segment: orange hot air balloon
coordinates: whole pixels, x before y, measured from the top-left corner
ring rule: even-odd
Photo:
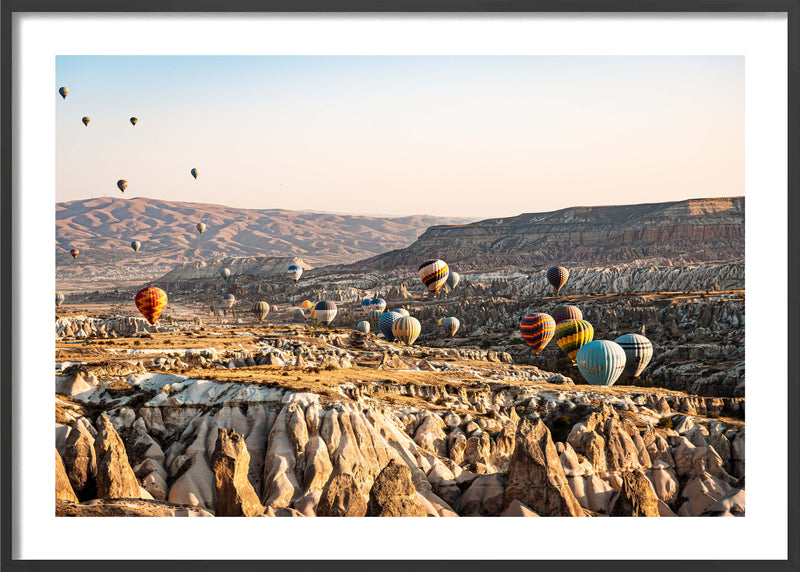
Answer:
[[[138,309],[151,325],[154,325],[167,306],[168,301],[166,293],[161,289],[154,287],[146,287],[138,292],[135,297],[135,302]]]
[[[77,248],[74,248],[69,251],[69,252],[72,256],[75,260],[76,259],[80,252]]]

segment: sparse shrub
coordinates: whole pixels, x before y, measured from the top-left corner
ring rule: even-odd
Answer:
[[[133,343],[134,346],[140,346],[141,344],[141,340],[134,340]]]
[[[713,419],[717,419],[720,417],[719,413],[715,412],[708,412],[707,415],[708,418]]]
[[[289,376],[289,373],[285,371],[283,373],[282,371],[282,376]]]
[[[673,427],[673,422],[671,417],[667,416],[668,417],[662,417],[659,421],[657,425],[659,427],[665,429],[672,429]]]

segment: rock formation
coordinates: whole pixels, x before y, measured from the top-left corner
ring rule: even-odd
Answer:
[[[139,484],[129,462],[123,442],[115,430],[106,414],[101,414],[97,421],[97,437],[94,443],[95,454],[97,461],[97,498],[130,498],[137,499],[141,497]]]
[[[248,480],[250,457],[243,437],[232,430],[230,434],[223,428],[219,428],[216,444],[211,460],[211,467],[214,474],[215,494],[215,516],[256,516],[264,512],[264,508],[259,501],[257,494]]]
[[[425,510],[417,499],[417,494],[411,479],[411,472],[406,465],[391,460],[387,466],[383,469],[375,480],[369,495],[369,502],[367,507],[366,516],[426,516]]]

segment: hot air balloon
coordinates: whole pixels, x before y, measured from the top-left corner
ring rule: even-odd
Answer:
[[[316,319],[327,326],[332,322],[336,315],[338,310],[336,304],[331,301],[326,301],[324,300],[317,303],[314,308]]]
[[[136,117],[132,117],[130,118],[130,122],[134,127],[137,124],[138,120]]]
[[[263,301],[258,301],[253,306],[252,311],[255,316],[259,321],[263,321],[265,317],[269,314],[270,309],[269,304]]]
[[[64,294],[60,292],[56,292],[55,295],[55,303],[57,308],[61,306],[64,302],[65,298]]]
[[[441,326],[445,333],[449,334],[450,337],[454,337],[460,326],[460,321],[455,317],[447,317],[441,321]]]
[[[168,301],[166,293],[161,289],[154,287],[146,287],[138,292],[135,297],[135,302],[138,309],[151,325],[154,325],[167,306]]]
[[[554,339],[562,351],[575,363],[576,356],[580,348],[587,343],[592,341],[594,333],[593,326],[587,321],[580,319],[571,319],[560,322],[556,327],[554,335]]]
[[[449,288],[453,291],[460,281],[460,275],[456,272],[451,270],[448,277],[446,282]]]
[[[296,264],[292,264],[287,271],[289,277],[293,279],[296,284],[303,273],[303,268]]]
[[[379,320],[382,312],[378,310],[371,310],[368,315],[369,320],[373,328],[374,329],[378,330]]]
[[[77,248],[74,248],[69,251],[69,252],[72,256],[75,260],[76,259],[80,252]]]
[[[435,296],[438,291],[445,283],[449,274],[449,269],[447,263],[438,259],[431,259],[424,262],[420,265],[418,270],[419,276],[423,282],[433,294]]]
[[[226,267],[225,267],[221,269],[219,273],[222,278],[226,280],[230,277],[231,273],[230,269]]]
[[[90,118],[88,117],[84,117],[83,116],[82,121],[86,127],[89,123],[90,122]]]
[[[276,312],[278,311],[278,307],[275,305],[271,305],[270,310],[272,312]]]
[[[386,308],[387,304],[385,300],[381,298],[376,298],[371,300],[370,309],[373,310],[378,310],[383,313]]]
[[[305,322],[306,320],[305,314],[304,314],[302,310],[298,309],[296,309],[293,313],[293,318],[295,322]]]
[[[366,313],[367,313],[368,315],[371,310],[370,306],[371,304],[371,299],[369,298],[365,298],[367,299],[362,300],[361,305],[362,310]]]
[[[653,354],[653,346],[649,339],[639,334],[626,334],[617,338],[615,342],[623,348],[626,356],[626,364],[623,373],[633,383],[649,363]]]
[[[367,335],[370,331],[370,323],[367,321],[361,321],[356,325],[356,329],[361,332]]]
[[[440,325],[441,325],[444,318],[442,317],[437,320],[437,324]]]
[[[206,229],[206,225],[202,223],[197,223],[196,228],[196,229],[201,235]]]
[[[315,320],[317,319],[315,308],[315,307],[312,306],[309,312],[312,319]]]
[[[540,353],[553,337],[555,330],[555,322],[550,315],[543,313],[532,313],[525,316],[520,323],[520,329],[523,339],[533,348],[536,355]]]
[[[625,352],[619,344],[606,340],[597,340],[585,344],[578,352],[576,358],[577,366],[583,376],[589,384],[610,386],[614,384],[625,368],[626,360]]]
[[[405,317],[411,316],[407,309],[401,308],[399,308],[397,309],[392,310],[392,312],[398,313]]]
[[[394,341],[395,338],[392,332],[392,326],[396,320],[403,317],[399,314],[394,312],[383,312],[379,318],[378,325],[381,333],[383,334],[387,341]]]
[[[131,248],[136,252],[138,252],[141,246],[141,245],[140,241],[136,240],[133,240],[130,244]]]
[[[124,192],[128,186],[128,181],[123,179],[117,181],[117,185],[123,194]]]
[[[302,308],[307,309],[312,308],[313,306],[313,304],[308,300],[304,300],[301,305]]]
[[[550,314],[557,324],[566,320],[573,319],[579,320],[583,319],[582,311],[577,306],[571,305],[557,305]]]
[[[69,93],[69,89],[66,87],[62,87],[60,88],[59,89],[59,94],[63,97],[61,98],[65,99]]]
[[[197,180],[198,172],[196,168],[192,168],[191,171],[192,176]]]
[[[231,308],[234,306],[236,300],[234,295],[229,293],[224,296],[223,297],[223,303],[226,307]]]
[[[412,345],[421,333],[421,324],[415,317],[399,317],[394,322],[392,328],[392,333],[397,340],[409,346]]]
[[[569,273],[566,268],[559,266],[554,266],[549,268],[546,275],[548,281],[558,293],[560,290],[566,283],[569,277]]]

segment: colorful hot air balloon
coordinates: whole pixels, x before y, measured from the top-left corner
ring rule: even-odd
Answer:
[[[289,266],[287,272],[289,277],[293,279],[296,284],[303,273],[303,268],[297,264],[293,264]]]
[[[233,307],[236,301],[234,295],[229,293],[224,296],[223,297],[223,303],[226,307],[231,308]]]
[[[64,294],[60,292],[56,292],[55,295],[55,301],[56,307],[60,307],[63,303],[65,299],[65,298]]]
[[[161,289],[154,287],[146,287],[138,292],[135,297],[135,302],[138,309],[151,325],[155,324],[167,306],[168,301],[166,293]]]
[[[566,283],[569,277],[569,273],[566,268],[559,266],[554,266],[549,268],[546,275],[548,281],[558,293],[560,290]]]
[[[69,89],[66,87],[62,87],[60,88],[59,89],[59,94],[63,97],[61,98],[65,99],[69,93]]]
[[[272,312],[276,312],[278,311],[278,307],[275,305],[271,305],[270,310]]]
[[[74,248],[69,251],[69,252],[73,259],[76,259],[80,252],[77,248]]]
[[[540,353],[553,337],[555,330],[555,322],[550,315],[543,313],[532,313],[525,316],[520,323],[520,329],[523,339],[533,348],[536,355]]]
[[[593,326],[587,321],[580,319],[568,319],[557,324],[554,335],[554,339],[562,351],[575,363],[576,356],[580,348],[587,343],[592,341],[594,333]]]
[[[639,334],[626,334],[617,338],[615,341],[624,351],[626,356],[626,364],[623,373],[632,383],[637,378],[650,362],[653,354],[653,347],[651,341],[647,338]]]
[[[192,176],[197,180],[198,172],[196,168],[192,168],[191,171]]]
[[[317,319],[315,308],[315,307],[312,306],[309,312],[312,319],[315,320]]]
[[[361,321],[356,325],[356,329],[361,332],[367,335],[370,331],[370,323],[367,321]]]
[[[138,252],[141,246],[141,245],[140,241],[136,240],[133,240],[130,244],[131,248],[136,252]]]
[[[374,330],[378,330],[379,320],[382,314],[382,312],[378,310],[371,310],[368,315],[369,320]]]
[[[307,309],[312,308],[313,304],[308,300],[304,300],[301,305],[302,308]]]
[[[202,223],[197,223],[196,228],[196,229],[201,235],[206,229],[206,225]]]
[[[441,325],[444,318],[442,317],[437,320],[437,324],[440,325]]]
[[[89,123],[90,122],[90,118],[88,117],[84,117],[83,116],[82,121],[86,127]]]
[[[305,314],[304,314],[302,310],[298,309],[296,309],[293,313],[293,320],[296,322],[305,322],[306,320]]]
[[[392,326],[396,320],[403,317],[399,314],[394,312],[383,312],[379,318],[378,325],[381,333],[383,334],[387,341],[394,341],[395,338],[392,332]]]
[[[557,324],[566,320],[574,319],[579,320],[583,319],[582,311],[577,306],[571,305],[557,305],[550,314]]]
[[[458,330],[460,326],[460,321],[455,317],[447,317],[442,320],[441,325],[442,329],[452,338]]]
[[[117,181],[117,185],[123,194],[124,193],[128,186],[128,181],[126,180],[122,179]]]
[[[418,270],[419,276],[422,281],[435,296],[438,291],[445,283],[449,274],[449,269],[447,263],[438,259],[431,259],[424,262],[420,265]]]
[[[134,127],[137,124],[138,120],[136,117],[132,117],[130,118],[130,122]]]
[[[394,322],[392,328],[392,333],[397,340],[409,346],[412,345],[421,333],[421,324],[415,317],[399,317]]]
[[[405,309],[403,308],[393,309],[392,311],[400,314],[405,317],[411,316],[410,315],[410,313]]]
[[[460,276],[457,272],[450,270],[449,275],[446,282],[449,288],[453,291],[460,281]]]
[[[230,277],[231,273],[230,269],[226,267],[225,267],[221,269],[219,273],[222,278],[226,280]]]
[[[260,301],[255,303],[252,309],[253,314],[259,321],[263,321],[269,313],[270,309],[269,304],[263,301]]]
[[[619,344],[606,340],[597,340],[585,344],[578,352],[576,358],[578,369],[589,384],[610,386],[614,384],[625,368],[626,360],[625,352]]]
[[[336,304],[331,301],[326,301],[324,300],[317,303],[314,308],[315,315],[317,320],[326,325],[329,325],[335,317],[338,311]]]
[[[369,298],[365,298],[367,299],[362,300],[361,305],[362,310],[366,313],[368,314],[371,310],[370,306],[371,304],[371,299]]]
[[[383,313],[386,308],[387,304],[385,300],[381,298],[376,298],[371,300],[370,309],[373,310],[378,310]]]

